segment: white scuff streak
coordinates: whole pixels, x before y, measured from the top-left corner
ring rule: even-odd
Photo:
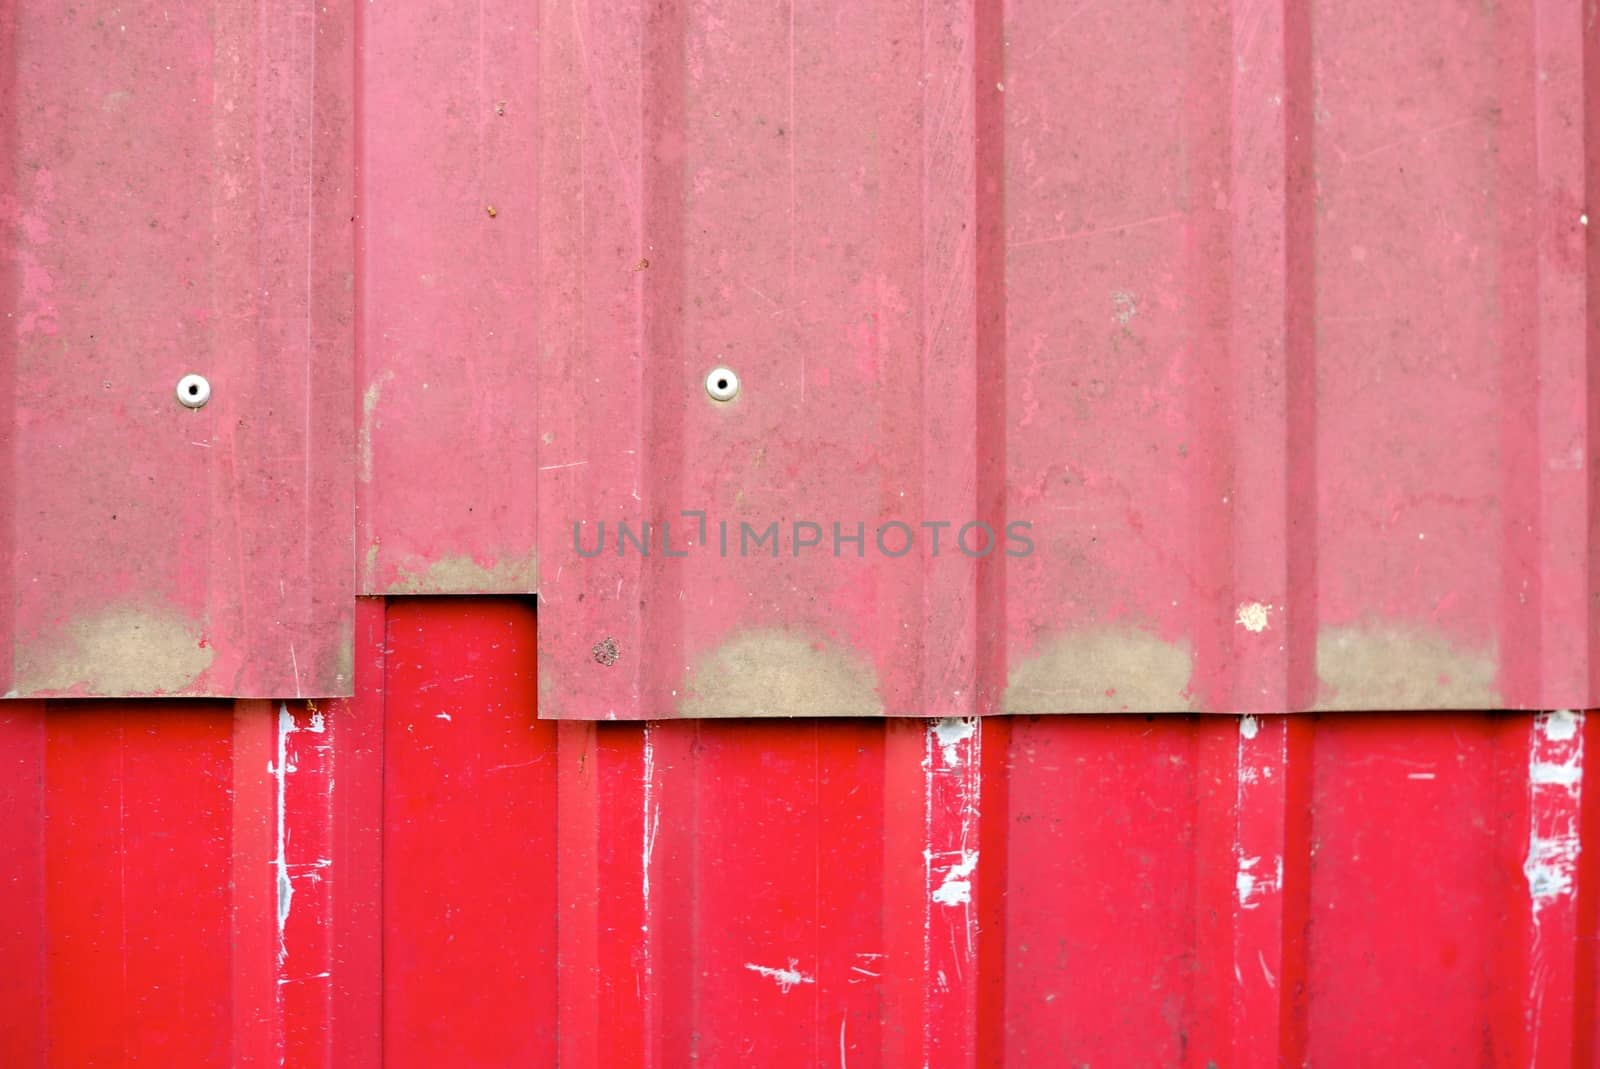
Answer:
[[[298,730],[293,714],[283,702],[279,711],[276,761],[268,767],[276,782],[276,856],[273,863],[276,871],[277,908],[276,912],[278,941],[277,962],[281,967],[287,956],[285,937],[286,922],[290,913],[293,887],[289,873],[286,851],[286,809],[287,775],[294,770],[288,758],[288,736]]]
[[[940,750],[944,765],[948,768],[958,768],[962,761],[962,744],[973,738],[977,730],[977,719],[973,718],[948,718],[939,720],[934,723],[932,730]]]
[[[1253,633],[1259,633],[1267,629],[1269,625],[1270,606],[1259,602],[1240,603],[1236,611],[1236,623],[1240,626]]]
[[[798,959],[788,958],[787,968],[777,968],[751,963],[745,963],[744,968],[771,979],[778,983],[781,992],[786,994],[795,986],[801,984],[815,984],[814,978],[798,971]]]
[[[1538,926],[1542,912],[1555,902],[1573,897],[1575,890],[1575,873],[1582,847],[1579,829],[1583,764],[1582,713],[1560,710],[1536,716],[1530,742],[1529,793],[1529,843],[1523,871],[1528,884],[1533,921]]]

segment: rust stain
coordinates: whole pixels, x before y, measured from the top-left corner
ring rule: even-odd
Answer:
[[[529,551],[525,556],[504,558],[491,565],[484,565],[467,555],[458,555],[442,558],[429,564],[401,568],[400,576],[383,591],[389,594],[531,594],[537,592],[539,583],[539,567],[537,551]]]
[[[1084,630],[1061,635],[1043,645],[1039,652],[1012,667],[1002,705],[1005,713],[1032,715],[1101,711],[1160,712],[1185,711],[1193,706],[1189,686],[1193,659],[1186,643],[1168,642],[1137,628]]]
[[[210,667],[216,651],[202,644],[200,626],[179,616],[122,606],[70,624],[55,635],[35,645],[17,648],[14,664],[17,693],[28,694],[76,692],[93,695],[122,695],[132,693],[176,693],[189,689],[197,678]]]
[[[1496,650],[1466,650],[1435,632],[1424,629],[1381,625],[1325,628],[1318,633],[1317,663],[1320,686],[1317,710],[1377,710],[1498,708],[1503,704],[1495,682],[1499,668]]]
[[[811,717],[880,716],[884,711],[873,668],[858,654],[830,643],[781,630],[755,630],[736,635],[697,661],[680,692],[678,714],[685,717]]]

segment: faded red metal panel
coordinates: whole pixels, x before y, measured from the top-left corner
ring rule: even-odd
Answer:
[[[0,602],[0,689],[11,694],[296,696],[349,693],[352,596],[350,517],[353,497],[351,80],[353,55],[350,4],[230,0],[212,5],[7,3],[0,19],[5,74],[0,83],[0,222],[6,251],[0,277],[0,383],[6,470]],[[198,410],[179,405],[175,388],[188,372],[208,378],[212,400]]]
[[[358,506],[360,584],[364,593],[534,593],[538,585],[536,478],[537,220],[541,202],[536,180],[539,119],[537,11],[525,3],[455,1],[440,5],[357,4],[362,47],[359,80],[360,261]]]
[[[692,716],[1559,707],[1595,702],[1592,421],[1600,415],[1588,368],[1594,28],[1578,0],[1452,10],[1382,4],[1181,3],[1142,10],[1038,2],[909,4],[787,6],[733,17],[697,5],[549,6],[541,20],[541,203],[540,231],[544,715],[593,719]],[[1031,522],[1033,554],[968,559],[950,545],[960,524]],[[740,549],[740,523],[781,528],[777,555]],[[620,524],[654,526],[652,555],[616,550]],[[720,365],[738,373],[739,395],[719,403],[701,384]],[[950,523],[937,558],[925,523]],[[865,552],[832,536],[866,528]]]

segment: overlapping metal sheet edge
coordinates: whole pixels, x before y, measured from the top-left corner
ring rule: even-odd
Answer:
[[[8,963],[0,1054],[7,1065],[290,1064],[298,1066],[681,1065],[1334,1064],[1583,1065],[1595,1059],[1596,800],[1585,776],[1597,720],[1579,713],[1323,714],[1299,717],[1112,717],[593,724],[539,721],[532,678],[533,612],[500,600],[406,599],[364,603],[358,626],[358,696],[331,704],[31,702],[5,706],[0,946]]]

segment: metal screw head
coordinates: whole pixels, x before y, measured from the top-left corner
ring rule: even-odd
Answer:
[[[739,392],[739,381],[737,375],[728,367],[716,367],[708,374],[705,383],[706,392],[714,400],[721,402],[731,401]]]
[[[191,373],[183,376],[179,381],[176,388],[176,396],[180,403],[187,407],[196,409],[206,405],[211,395],[211,386],[206,378],[198,374]]]

